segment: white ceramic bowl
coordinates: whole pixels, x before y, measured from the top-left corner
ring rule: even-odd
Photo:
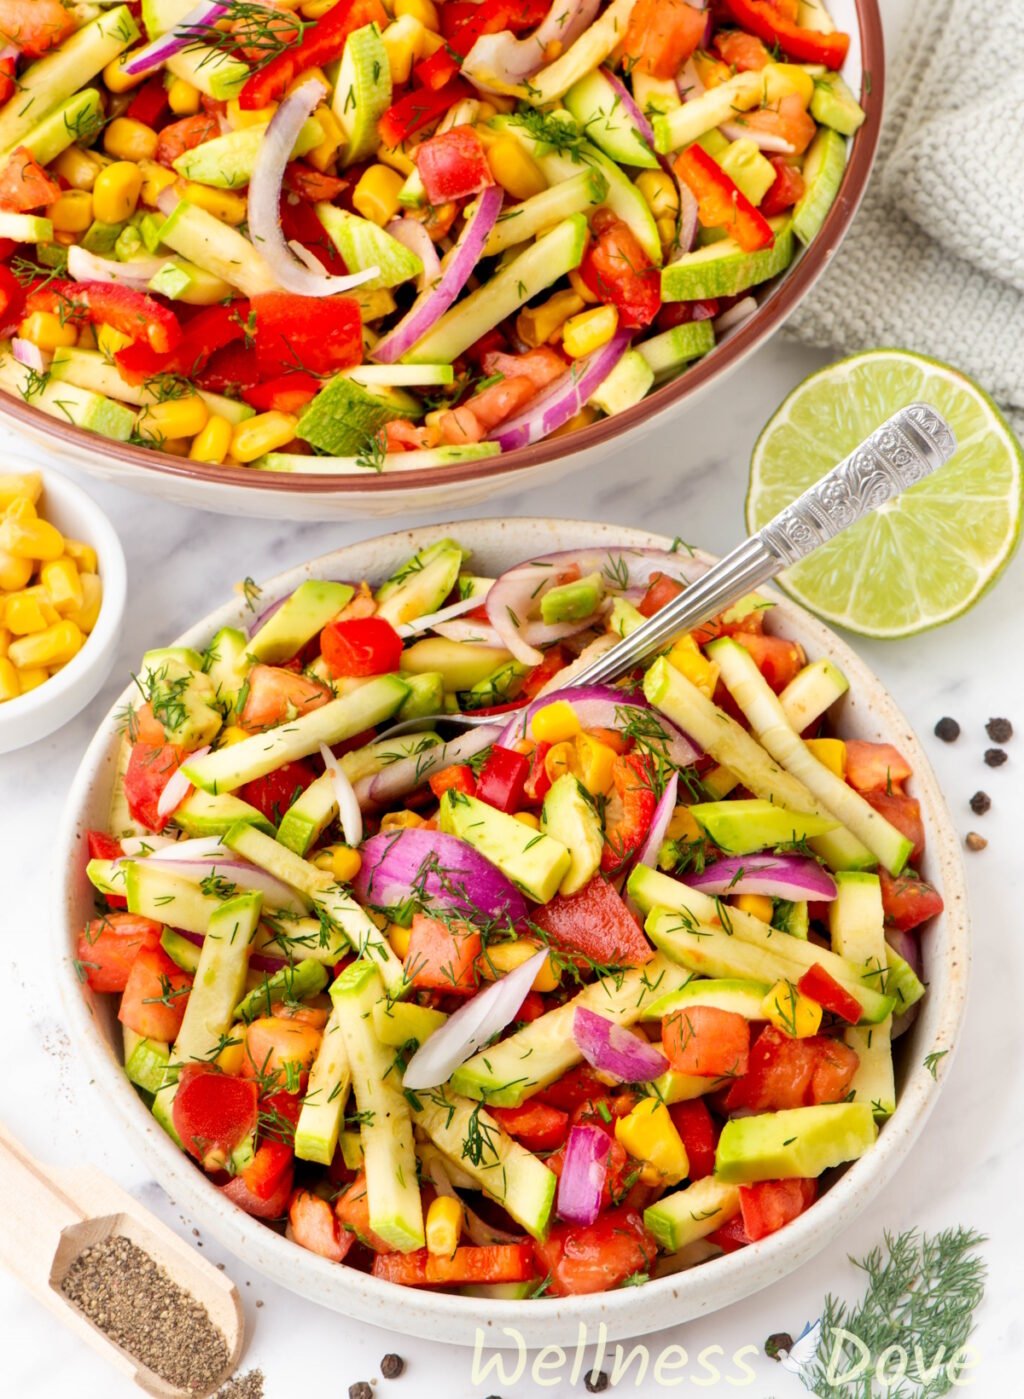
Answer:
[[[920,801],[929,844],[924,873],[942,889],[947,908],[923,940],[929,991],[915,1025],[898,1044],[899,1106],[871,1152],[851,1166],[809,1211],[776,1235],[696,1268],[637,1287],[577,1298],[498,1302],[402,1289],[306,1252],[233,1206],[165,1136],[122,1073],[114,999],[94,996],[79,984],[72,963],[76,933],[92,911],[92,892],[85,875],[84,831],[105,823],[119,735],[112,708],[88,750],[73,785],[57,844],[54,917],[58,968],[72,1043],[88,1057],[96,1090],[112,1102],[134,1147],[178,1204],[248,1264],[302,1295],[360,1321],[435,1340],[472,1345],[481,1327],[488,1347],[512,1344],[500,1328],[515,1327],[529,1346],[575,1343],[578,1325],[607,1325],[609,1340],[642,1334],[730,1305],[794,1270],[840,1232],[881,1192],[917,1138],[934,1104],[953,1055],[942,1058],[937,1083],[923,1064],[926,1051],[955,1049],[966,996],[969,958],[966,898],[959,841],[923,749],[880,683],[840,639],[799,607],[780,597],[767,625],[802,642],[811,658],[829,656],[852,682],[841,704],[841,730],[848,735],[894,742],[914,767],[913,792]],[[604,524],[526,518],[469,521],[396,533],[346,547],[278,577],[265,588],[268,599],[288,593],[307,577],[382,578],[413,551],[448,531],[473,552],[475,569],[491,574],[525,558],[560,549],[595,546],[670,547],[664,537]],[[192,628],[177,644],[203,646],[219,626],[245,624],[244,604],[235,599]],[[172,640],[154,634],[154,645]]]
[[[123,550],[114,527],[86,491],[61,474],[26,459],[4,455],[4,471],[41,473],[45,487],[38,511],[67,537],[87,542],[96,550],[104,592],[97,624],[77,656],[41,686],[0,706],[0,753],[14,751],[49,735],[79,713],[93,698],[108,676],[115,659],[126,602],[126,566]]]

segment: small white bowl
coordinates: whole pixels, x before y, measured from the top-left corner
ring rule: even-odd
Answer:
[[[33,472],[42,475],[44,489],[38,512],[59,529],[64,536],[91,544],[97,554],[103,591],[99,620],[79,653],[55,675],[31,692],[0,704],[0,754],[16,750],[51,734],[79,713],[95,696],[111,672],[116,654],[126,602],[126,565],[122,546],[112,523],[84,490],[62,474],[23,458],[5,456],[4,472]]]

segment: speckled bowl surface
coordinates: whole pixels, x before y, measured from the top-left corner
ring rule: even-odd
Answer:
[[[122,1073],[115,998],[94,996],[79,984],[73,964],[77,931],[92,913],[92,892],[85,875],[84,831],[106,823],[119,736],[114,716],[129,694],[121,696],[100,726],[73,782],[57,843],[52,916],[59,975],[72,1043],[88,1057],[96,1090],[113,1105],[133,1149],[182,1208],[245,1262],[301,1295],[357,1320],[429,1339],[472,1345],[481,1331],[487,1348],[514,1344],[501,1328],[512,1327],[529,1346],[575,1343],[580,1323],[592,1330],[604,1322],[609,1340],[651,1332],[734,1303],[792,1272],[838,1234],[879,1195],[910,1151],[936,1100],[953,1055],[943,1059],[937,1083],[923,1062],[927,1052],[955,1049],[966,998],[969,964],[969,925],[959,840],[928,760],[909,725],[879,682],[843,641],[798,606],[778,596],[767,627],[800,641],[811,659],[828,656],[850,679],[850,691],[839,703],[840,730],[848,736],[893,742],[915,771],[911,788],[921,805],[929,849],[922,873],[942,890],[947,908],[923,941],[929,992],[913,1027],[897,1044],[898,1107],[872,1151],[849,1167],[809,1211],[778,1233],[731,1255],[637,1287],[570,1299],[495,1301],[403,1289],[307,1252],[233,1206],[165,1136]],[[516,562],[558,549],[597,546],[670,547],[666,537],[606,524],[525,518],[469,521],[394,533],[342,548],[274,579],[264,588],[267,602],[290,591],[308,576],[380,580],[413,551],[448,532],[473,551],[475,571],[492,575]],[[236,598],[199,623],[176,643],[202,647],[219,626],[245,624],[245,605]],[[153,645],[172,641],[154,633]]]

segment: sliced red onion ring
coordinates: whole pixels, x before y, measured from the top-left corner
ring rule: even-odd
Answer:
[[[33,342],[19,337],[14,337],[11,342],[12,355],[16,362],[39,373],[43,373],[47,370],[52,359],[52,354],[45,352]]]
[[[417,292],[422,292],[431,287],[441,272],[441,262],[434,244],[424,224],[415,218],[401,217],[392,220],[386,227],[386,231],[421,260],[423,270],[417,281]]]
[[[637,104],[630,91],[612,70],[605,68],[600,70],[615,92],[623,111],[636,128],[640,136],[654,150],[654,132],[650,122]]]
[[[213,0],[201,0],[172,29],[149,44],[135,51],[123,65],[123,71],[130,75],[136,75],[158,67],[190,45],[194,46],[203,36],[203,30],[225,15],[231,8],[230,3],[217,3]]]
[[[500,870],[472,847],[450,834],[414,828],[379,833],[366,841],[361,850],[362,865],[352,887],[361,904],[387,908],[399,904],[414,895],[433,905],[445,907],[469,921],[505,919],[514,924],[528,916],[525,898]]]
[[[390,764],[378,773],[358,780],[354,785],[359,804],[364,811],[389,806],[424,783],[431,773],[453,763],[463,762],[496,741],[501,730],[497,725],[485,725],[470,730],[448,743],[436,745],[428,750]]]
[[[697,70],[692,56],[682,67],[676,77],[676,85],[683,103],[701,97],[706,90]]]
[[[921,977],[922,963],[919,939],[915,932],[889,928],[885,929],[886,942],[909,964],[917,976]],[[907,1032],[916,1020],[921,1004],[918,1002],[893,1019],[891,1035],[894,1040]]]
[[[573,1038],[583,1057],[592,1067],[624,1083],[639,1083],[654,1080],[669,1068],[668,1061],[660,1051],[633,1032],[584,1007],[577,1007],[573,1020]]]
[[[743,323],[756,313],[758,306],[756,298],[748,295],[737,302],[713,321],[713,327],[716,335],[720,335],[735,326]]]
[[[738,121],[722,123],[718,129],[727,140],[732,141],[743,139],[752,141],[760,150],[770,152],[774,154],[791,155],[795,153],[795,147],[777,134],[757,129]]]
[[[147,291],[148,282],[167,264],[167,257],[149,256],[138,257],[126,262],[103,258],[88,251],[76,244],[68,248],[67,272],[73,280],[80,282],[94,281],[124,285],[140,291]]]
[[[630,330],[619,330],[608,342],[582,361],[577,361],[566,373],[530,402],[523,412],[495,428],[489,435],[490,439],[498,442],[503,452],[529,445],[550,435],[574,416],[601,385],[629,346],[632,334]]]
[[[534,32],[521,40],[509,30],[479,36],[463,60],[462,74],[477,87],[485,91],[502,91],[521,84],[544,65],[547,45],[557,41],[563,53],[592,22],[600,5],[600,0],[555,0],[545,18]]]
[[[289,887],[257,867],[237,859],[208,859],[204,860],[182,859],[175,863],[175,872],[187,878],[200,881],[212,876],[222,876],[226,882],[236,885],[242,891],[262,892],[271,906],[300,914],[307,912],[306,906]],[[167,860],[154,855],[137,859],[136,864],[167,870]]]
[[[354,848],[361,844],[363,836],[363,826],[362,813],[351,782],[343,770],[329,747],[321,742],[320,751],[326,770],[330,775],[333,792],[339,808],[339,820],[347,846]]]
[[[496,740],[497,746],[510,747],[529,735],[530,723],[535,712],[562,698],[571,704],[584,728],[622,728],[629,718],[628,710],[647,710],[651,708],[641,691],[630,692],[604,685],[593,685],[552,690],[536,699],[515,714]],[[665,756],[678,768],[690,766],[701,755],[701,751],[659,712],[658,722],[665,734]]]
[[[680,209],[677,224],[676,241],[680,255],[692,251],[696,243],[699,230],[699,205],[696,197],[685,182],[672,170],[678,193]]]
[[[548,954],[546,949],[542,949],[518,967],[479,993],[451,1015],[446,1023],[436,1030],[414,1054],[403,1075],[403,1087],[414,1090],[434,1088],[447,1081],[456,1069],[514,1020]]]
[[[184,774],[183,770],[180,766],[172,775],[161,792],[157,804],[157,814],[162,818],[170,816],[192,791],[192,785]],[[210,745],[206,746],[189,755],[193,760],[202,757],[210,751]]]
[[[145,836],[127,836],[122,838],[120,843],[124,858],[130,859],[140,856],[155,855],[158,851],[171,847],[175,847],[185,842],[179,842],[174,837],[153,834]]]
[[[408,313],[372,350],[372,358],[383,363],[394,363],[410,350],[427,332],[453,303],[475,270],[489,235],[496,222],[501,209],[503,194],[501,186],[491,185],[479,195],[456,243],[442,261],[440,279],[435,278],[419,296]]]
[[[481,605],[481,599],[477,597],[468,597],[447,606],[431,614],[424,615],[409,623],[400,624],[396,629],[402,638],[409,638],[424,631],[437,630],[438,625],[460,617],[465,613],[473,610]]]
[[[636,864],[657,867],[658,854],[663,843],[676,805],[678,793],[678,773],[673,771],[668,781],[655,809],[648,835],[635,861]]]
[[[681,882],[710,896],[756,894],[797,902],[806,901],[830,902],[836,898],[837,889],[834,879],[816,860],[798,856],[757,854],[740,857],[728,857],[717,860],[699,873],[688,873]]]
[[[433,629],[437,634],[449,640],[460,642],[474,643],[504,649],[504,643],[502,639],[491,625],[476,619],[470,620],[460,618],[456,620],[442,622],[435,625]]]
[[[559,1181],[556,1206],[558,1215],[567,1222],[585,1226],[594,1223],[600,1212],[611,1144],[609,1135],[597,1126],[581,1124],[572,1128],[567,1139],[562,1170]]]
[[[248,217],[251,238],[282,288],[297,294],[324,297],[351,290],[380,275],[376,266],[346,276],[332,276],[323,271],[317,272],[301,264],[291,252],[281,226],[279,209],[284,172],[302,125],[325,96],[325,86],[319,78],[310,78],[301,84],[282,102],[269,123],[249,186]]]

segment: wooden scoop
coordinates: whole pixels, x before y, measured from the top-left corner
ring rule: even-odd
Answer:
[[[200,1399],[216,1390],[237,1367],[243,1345],[244,1317],[237,1289],[229,1279],[122,1189],[93,1168],[56,1169],[42,1166],[0,1126],[0,1197],[6,1202],[3,1227],[0,1231],[0,1261],[52,1312],[150,1395],[173,1399],[188,1393],[165,1380],[110,1339],[64,1296],[60,1288],[74,1260],[87,1248],[115,1234],[127,1237],[164,1269],[171,1278],[206,1308],[214,1325],[221,1329],[230,1355],[225,1369],[208,1390],[190,1392],[190,1399]]]

